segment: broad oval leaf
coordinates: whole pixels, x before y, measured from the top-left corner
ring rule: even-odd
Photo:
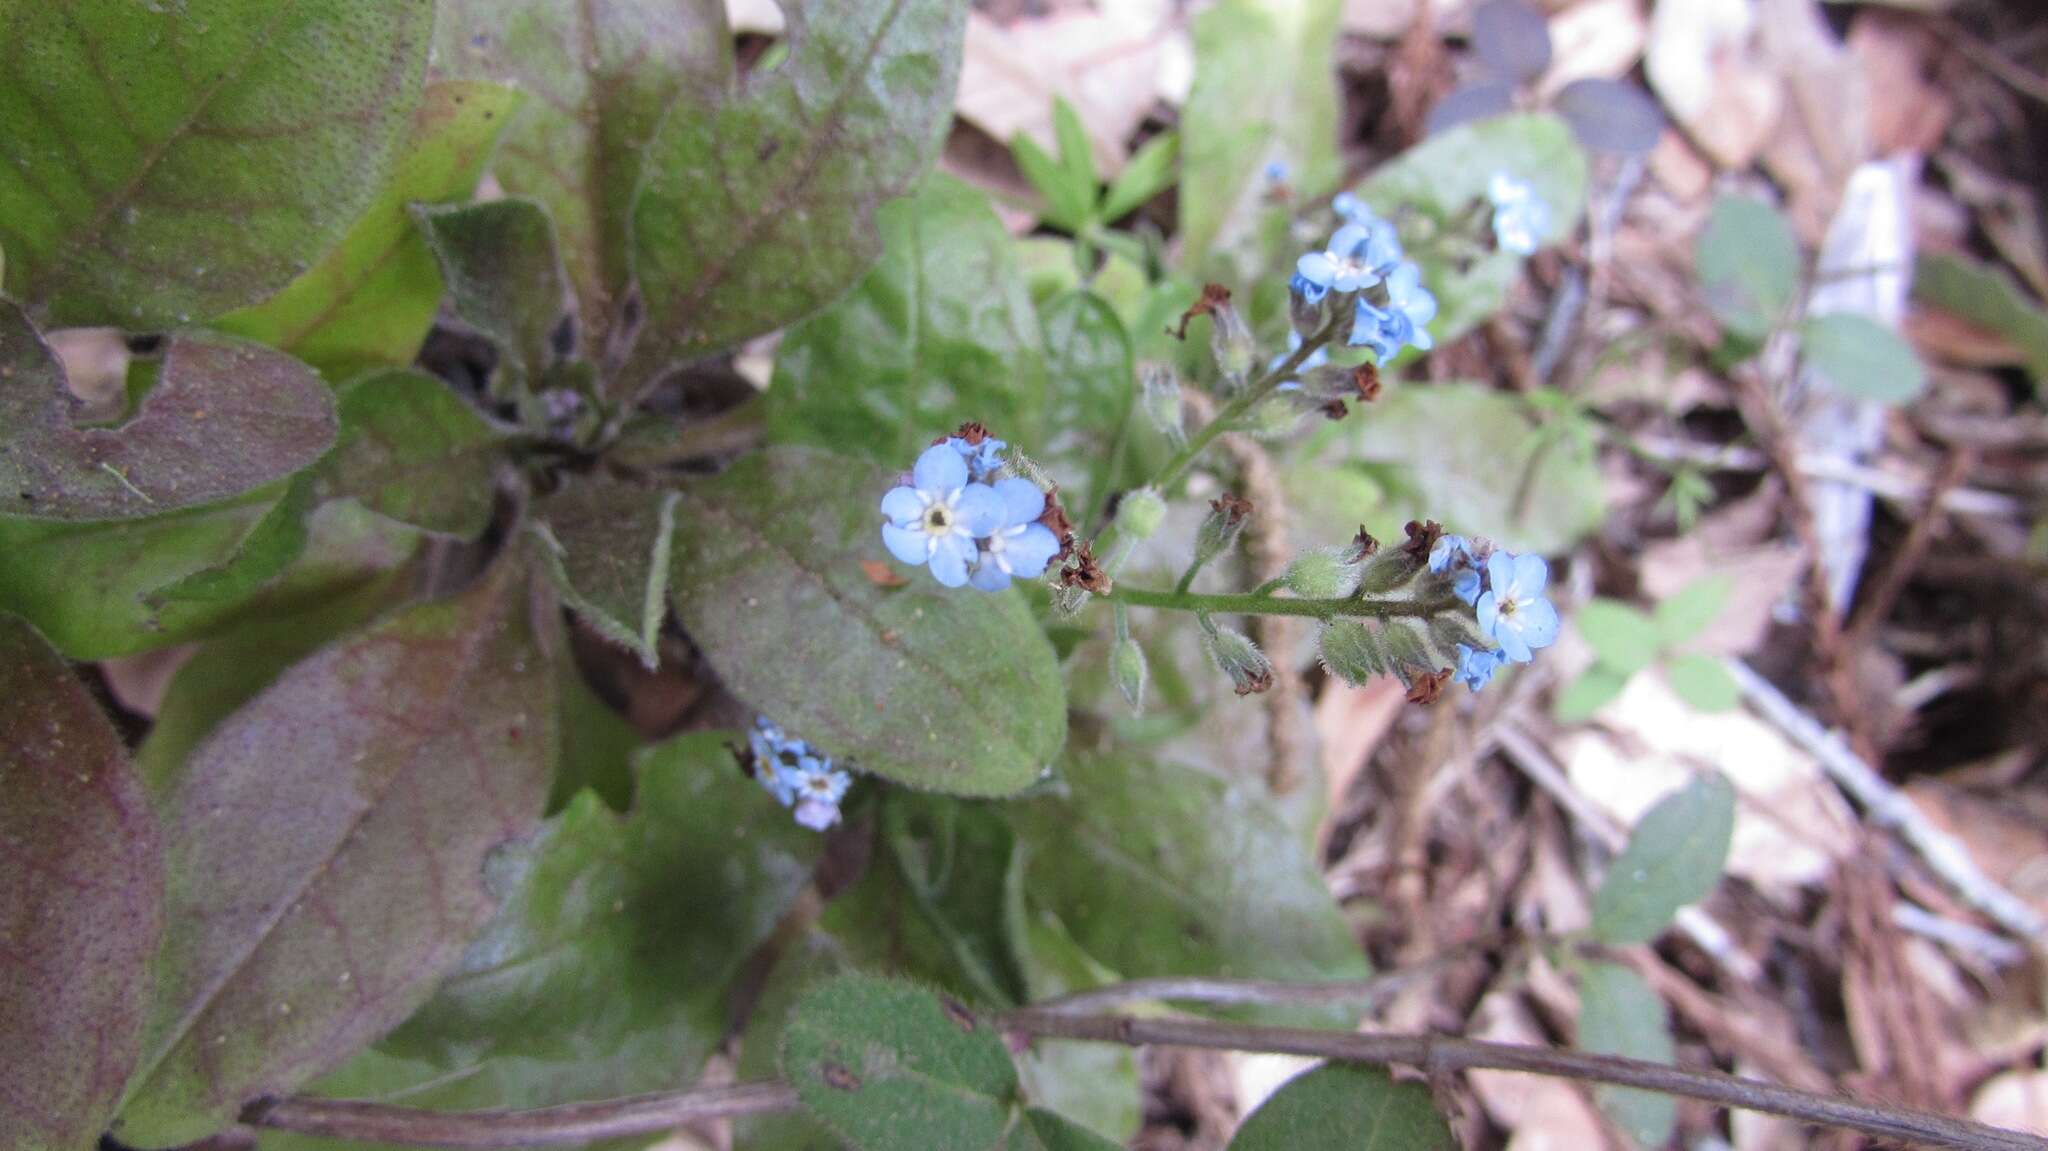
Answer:
[[[678,494],[658,493],[601,475],[566,477],[563,487],[537,503],[534,530],[541,539],[541,553],[562,599],[601,635],[633,651],[649,669],[657,665],[657,637],[668,611],[668,591]]]
[[[553,225],[546,211],[534,200],[511,198],[474,204],[412,207],[413,217],[433,252],[447,285],[450,307],[456,319],[490,340],[500,352],[498,394],[518,395],[555,360],[552,340],[564,314],[564,279]]]
[[[328,450],[336,435],[335,404],[326,386],[308,367],[278,352],[208,333],[184,333],[169,342],[158,381],[133,419],[115,428],[79,427],[72,422],[83,403],[67,389],[59,362],[20,309],[0,298],[0,492],[7,493],[0,514],[33,519],[92,521],[139,519],[233,498],[312,465]]]
[[[1601,664],[1614,672],[1627,676],[1647,666],[1657,658],[1661,645],[1661,638],[1656,625],[1648,615],[1632,605],[1612,599],[1595,598],[1580,608],[1572,621],[1580,634],[1594,650]]]
[[[1362,951],[1323,883],[1310,851],[1267,800],[1242,783],[1121,750],[1113,755],[1072,755],[1065,766],[1066,794],[1013,803],[1012,815],[1025,856],[1024,890],[1032,903],[1057,915],[1076,943],[1105,967],[1126,978],[1183,975],[1252,977],[1300,981],[1364,978],[1370,971]],[[1329,1023],[1344,1013],[1339,1010],[1271,1008],[1259,1016],[1276,1022]]]
[[[683,625],[734,693],[784,727],[865,771],[919,787],[970,795],[1012,794],[1039,778],[1065,742],[1065,699],[1054,651],[1019,594],[942,588],[923,571],[907,571],[904,585],[884,588],[866,573],[863,561],[900,569],[881,544],[879,501],[894,481],[892,474],[857,460],[810,449],[785,447],[750,456],[716,478],[685,486],[677,508],[671,597]]]
[[[1734,577],[1724,574],[1712,574],[1696,578],[1681,589],[1656,604],[1652,613],[1662,645],[1670,647],[1685,643],[1706,629],[1720,613],[1734,584]]]
[[[1361,1148],[1406,1151],[1457,1151],[1460,1145],[1436,1107],[1428,1085],[1415,1081],[1395,1082],[1384,1068],[1332,1063],[1317,1067],[1288,1081],[1245,1120],[1229,1145],[1229,1151],[1356,1151]]]
[[[1802,258],[1797,240],[1784,216],[1768,204],[1743,195],[1721,195],[1714,201],[1708,221],[1696,244],[1696,266],[1705,303],[1726,330],[1745,339],[1761,341],[1784,316],[1798,290]]]
[[[582,345],[601,351],[631,279],[630,216],[645,149],[669,105],[680,98],[706,105],[727,95],[733,82],[732,37],[721,0],[441,0],[434,65],[437,74],[510,83],[532,95],[509,129],[491,170],[507,193],[535,198],[547,209],[559,233],[564,264],[575,289],[582,321]]]
[[[946,1000],[910,984],[861,975],[845,975],[823,983],[799,1000],[782,1040],[782,1076],[795,1087],[808,1110],[864,1151],[924,1148],[975,1151],[999,1147],[1009,1126],[1009,1112],[1018,1088],[1014,1065],[993,1026],[956,1001]]]
[[[1801,327],[1802,354],[1805,364],[1820,374],[1842,394],[1887,405],[1907,404],[1926,389],[1927,375],[1912,346],[1893,331],[1865,315],[1844,312],[1810,316]]]
[[[1719,883],[1732,838],[1735,819],[1735,790],[1724,777],[1709,772],[1656,804],[1639,820],[1623,852],[1614,860],[1594,900],[1592,934],[1601,942],[1617,945],[1651,942],[1666,927],[1679,909],[1705,898]]]
[[[679,360],[714,351],[795,320],[834,298],[863,273],[880,250],[873,215],[883,201],[907,192],[931,165],[952,110],[967,8],[955,0],[804,0],[789,6],[789,55],[785,62],[720,103],[677,102],[650,143],[633,216],[633,253],[647,315],[627,378],[645,382]]]
[[[1664,668],[1665,677],[1673,691],[1688,704],[1701,711],[1714,712],[1732,710],[1741,701],[1741,687],[1719,658],[1704,653],[1690,653],[1673,658]]]
[[[1578,1044],[1585,1051],[1661,1063],[1674,1062],[1675,1050],[1664,1003],[1634,970],[1613,963],[1597,962],[1586,965],[1581,975]],[[1602,1085],[1593,1089],[1600,1108],[1641,1148],[1663,1147],[1669,1142],[1676,1120],[1676,1098],[1656,1092]]]
[[[0,857],[0,1047],[0,1142],[11,1151],[73,1151],[92,1146],[111,1117],[139,1049],[150,992],[149,965],[163,926],[163,847],[156,820],[119,736],[68,666],[25,621],[0,613]]]
[[[1571,82],[1559,92],[1552,106],[1570,123],[1581,143],[1590,149],[1634,157],[1647,156],[1656,146],[1666,124],[1661,110],[1649,94],[1631,82],[1591,76]]]
[[[884,206],[874,221],[883,243],[882,259],[847,297],[789,330],[777,355],[775,374],[766,398],[771,436],[779,441],[816,443],[902,467],[936,436],[949,433],[966,420],[977,420],[1013,443],[1026,444],[1044,407],[1046,389],[1038,325],[1013,242],[982,192],[948,176],[934,174],[915,195]]]
[[[532,833],[547,795],[553,674],[535,642],[524,567],[507,559],[454,600],[419,605],[304,660],[212,731],[169,782],[162,804],[169,847],[168,920],[144,1062],[117,1124],[118,1138],[132,1146],[168,1148],[224,1128],[250,1098],[287,1091],[336,1065],[413,1012],[493,912],[483,861],[496,846]]]
[[[157,5],[49,3],[11,0],[0,4],[0,24],[7,27],[7,58],[0,74],[0,242],[8,249],[7,289],[67,325],[106,324],[162,329],[264,299],[287,284],[339,239],[381,188],[417,109],[434,16],[433,0],[197,0]]]
[[[1474,203],[1484,201],[1491,176],[1504,172],[1525,182],[1547,211],[1547,225],[1537,236],[1539,247],[1555,243],[1574,232],[1586,205],[1587,158],[1565,122],[1552,114],[1509,115],[1460,125],[1428,139],[1378,169],[1356,190],[1379,214],[1392,217],[1403,211],[1420,212],[1446,229]],[[1422,260],[1425,284],[1437,297],[1441,308],[1429,328],[1438,346],[1455,339],[1502,308],[1508,289],[1521,274],[1522,259],[1510,251],[1494,251],[1471,261]]]
[[[1508,79],[1519,82],[1533,81],[1548,68],[1552,57],[1551,33],[1543,12],[1522,0],[1490,0],[1473,10],[1471,44],[1476,54],[1491,70]]]
[[[1118,1151],[1121,1145],[1053,1111],[1038,1107],[1026,1108],[1016,1124],[1006,1145],[1006,1151]]]
[[[338,401],[341,429],[336,448],[319,471],[318,486],[322,499],[353,499],[374,513],[431,532],[468,539],[478,537],[488,525],[495,495],[493,483],[503,448],[503,438],[442,380],[411,370],[389,370],[360,377],[341,389]]]
[[[676,1089],[693,1082],[725,1033],[747,962],[807,887],[821,842],[738,770],[728,749],[731,733],[697,732],[649,749],[640,757],[635,809],[622,817],[589,792],[575,799],[532,839],[493,858],[487,875],[503,905],[429,1002],[376,1046],[309,1089],[338,1098],[403,1098],[408,1106],[455,1110],[526,1108]],[[347,1143],[265,1134],[263,1150],[348,1147]]]
[[[1595,665],[1560,689],[1553,700],[1553,714],[1562,723],[1578,723],[1589,719],[1609,703],[1618,698],[1627,687],[1629,676],[1611,669]]]
[[[404,366],[413,362],[431,326],[442,294],[442,282],[424,240],[414,232],[407,204],[455,201],[469,197],[499,132],[522,103],[522,93],[484,82],[454,81],[429,84],[404,151],[384,188],[339,243],[319,262],[267,301],[223,315],[211,326],[283,350],[313,366],[335,383],[366,369]]]
[[[1436,136],[1462,124],[1508,114],[1514,110],[1515,86],[1510,82],[1481,80],[1453,89],[1434,104],[1425,120],[1424,129],[1425,136]]]
[[[1041,310],[1048,382],[1046,415],[1032,454],[1050,469],[1061,486],[1063,502],[1077,517],[1091,514],[1111,484],[1132,416],[1136,385],[1131,339],[1109,302],[1092,292],[1076,291],[1049,300]]]

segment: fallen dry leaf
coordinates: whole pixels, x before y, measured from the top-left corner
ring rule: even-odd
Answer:
[[[1871,151],[1880,156],[1903,150],[1929,155],[1940,144],[1954,111],[1954,101],[1930,80],[1926,71],[1939,46],[1925,21],[1874,9],[1859,12],[1846,40],[1850,52],[1865,81],[1867,122]]]
[[[1568,1081],[1513,1072],[1473,1071],[1467,1077],[1493,1123],[1512,1133],[1508,1145],[1510,1151],[1614,1151],[1604,1124],[1588,1097]],[[1468,1036],[1486,1041],[1546,1046],[1550,1043],[1521,994],[1510,990],[1489,993],[1476,1008]]]
[[[1775,69],[1757,52],[1753,37],[1757,17],[1749,0],[1695,0],[1679,3],[1657,3],[1650,25],[1645,67],[1652,86],[1672,116],[1715,162],[1726,168],[1748,168],[1776,126],[1784,106],[1783,85]]]
[[[1982,1123],[2039,1134],[2048,1135],[2048,1070],[2009,1071],[1988,1081],[1975,1095],[1970,1108],[1970,1117]]]
[[[907,579],[887,564],[877,560],[861,560],[860,565],[867,578],[876,585],[882,587],[898,587],[907,583]]]
[[[1648,25],[1640,0],[1587,0],[1553,15],[1549,22],[1553,54],[1551,64],[1537,83],[1538,95],[1547,100],[1572,81],[1589,78],[1616,79],[1626,76],[1642,57],[1648,40]]]

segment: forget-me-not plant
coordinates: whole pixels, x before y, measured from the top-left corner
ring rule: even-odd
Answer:
[[[970,568],[980,557],[979,542],[1005,525],[1006,511],[1002,497],[989,484],[971,481],[970,465],[960,450],[945,441],[927,448],[915,463],[910,483],[892,488],[881,500],[881,511],[888,519],[881,532],[890,553],[902,562],[929,566],[935,578],[946,587],[959,587],[969,582]]]
[[[1543,595],[1549,574],[1546,562],[1539,556],[1514,554],[1497,550],[1487,559],[1486,588],[1474,605],[1482,635],[1497,642],[1508,661],[1530,663],[1534,651],[1554,643],[1560,624],[1555,607]]]

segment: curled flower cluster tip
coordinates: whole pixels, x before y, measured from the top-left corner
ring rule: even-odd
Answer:
[[[851,784],[850,774],[834,767],[832,759],[802,740],[788,738],[779,727],[764,717],[758,717],[748,736],[751,775],[783,806],[792,809],[797,824],[821,832],[837,824],[841,817],[840,804]]]
[[[1394,224],[1378,216],[1354,195],[1345,192],[1334,199],[1332,208],[1343,221],[1324,250],[1306,253],[1298,261],[1289,287],[1300,312],[1317,308],[1332,294],[1351,300],[1353,311],[1347,344],[1370,348],[1383,363],[1408,345],[1427,351],[1434,345],[1426,326],[1436,317],[1437,300],[1422,284],[1420,267],[1405,258]]]
[[[1006,444],[971,424],[960,434],[930,446],[919,456],[909,477],[882,497],[883,541],[898,561],[927,567],[944,587],[970,585],[984,591],[1001,591],[1015,578],[1036,578],[1062,549],[1060,537],[1041,521],[1049,511],[1046,493],[1028,478],[1001,475]]]

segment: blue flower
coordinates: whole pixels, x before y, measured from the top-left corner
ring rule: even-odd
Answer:
[[[1533,253],[1538,248],[1538,235],[1547,229],[1549,222],[1549,210],[1545,204],[1535,198],[1528,183],[1503,173],[1494,173],[1489,182],[1486,196],[1494,208],[1492,226],[1499,249],[1525,256]]]
[[[1290,173],[1289,165],[1284,160],[1273,160],[1265,165],[1262,174],[1266,183],[1270,185],[1283,185],[1287,183]]]
[[[814,831],[823,831],[837,824],[841,818],[840,803],[850,786],[851,778],[846,772],[834,769],[829,759],[810,758],[800,761],[796,766],[778,770],[794,798],[794,819],[801,825]]]
[[[1039,520],[1046,507],[1046,494],[1028,479],[1013,477],[996,482],[994,489],[1002,501],[1005,513],[1003,524],[981,541],[978,559],[970,580],[974,587],[987,591],[999,591],[1009,586],[1013,577],[1029,579],[1041,575],[1061,546],[1058,537]]]
[[[1350,222],[1339,228],[1324,251],[1308,253],[1299,258],[1295,274],[1290,283],[1291,289],[1307,303],[1316,304],[1330,292],[1356,292],[1380,282],[1387,268],[1399,260],[1401,252],[1392,228],[1383,222]]]
[[[1005,441],[986,436],[976,445],[959,436],[953,436],[946,441],[947,445],[958,451],[968,466],[970,480],[985,484],[1003,465],[1002,453],[1008,446]]]
[[[1428,570],[1433,573],[1442,574],[1452,569],[1461,559],[1468,562],[1472,559],[1468,542],[1464,537],[1445,533],[1437,540],[1428,557]]]
[[[881,511],[889,520],[882,528],[884,542],[893,556],[905,563],[928,564],[935,578],[946,587],[959,587],[968,582],[970,565],[978,556],[977,542],[1004,525],[1006,509],[1002,497],[988,484],[970,482],[970,467],[959,451],[944,442],[925,449],[916,462],[911,484],[895,487],[882,498]]]
[[[1475,568],[1467,568],[1457,572],[1453,577],[1452,588],[1455,595],[1468,605],[1475,605],[1483,590],[1481,573]]]
[[[1557,611],[1542,595],[1547,581],[1547,565],[1541,557],[1496,551],[1487,562],[1488,589],[1478,599],[1474,607],[1482,635],[1497,642],[1508,660],[1519,663],[1531,662],[1533,651],[1554,643],[1559,627]]]
[[[1351,345],[1369,347],[1382,363],[1389,360],[1404,346],[1412,345],[1422,350],[1430,350],[1434,344],[1425,326],[1437,315],[1437,300],[1421,285],[1419,267],[1403,260],[1385,276],[1386,303],[1378,306],[1363,297],[1358,300],[1353,328],[1348,341]]]
[[[1359,197],[1350,191],[1344,191],[1336,194],[1332,199],[1331,207],[1337,217],[1348,222],[1370,225],[1381,222],[1381,218]]]
[[[1477,692],[1488,683],[1500,664],[1500,652],[1488,649],[1476,649],[1461,643],[1457,645],[1458,660],[1454,675],[1472,691]]]
[[[780,728],[765,717],[757,717],[754,729],[747,734],[752,760],[752,775],[784,807],[790,806],[794,802],[795,794],[784,774],[784,768],[814,754],[805,741],[788,739]]]

